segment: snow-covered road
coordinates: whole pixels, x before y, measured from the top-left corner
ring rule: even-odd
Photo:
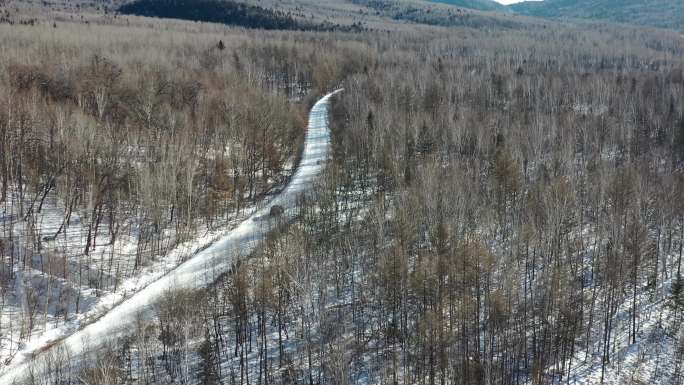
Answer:
[[[85,346],[95,347],[106,341],[128,333],[132,328],[138,315],[146,311],[170,289],[188,289],[205,287],[214,281],[216,277],[230,269],[236,255],[245,255],[251,252],[269,230],[269,221],[263,219],[268,218],[271,207],[278,205],[284,208],[283,216],[291,216],[295,209],[295,203],[300,196],[311,189],[314,181],[323,168],[328,156],[330,136],[327,117],[329,100],[339,90],[325,96],[314,105],[309,116],[309,124],[301,162],[286,188],[265,207],[257,211],[216,243],[199,253],[164,276],[133,295],[92,323],[58,342],[66,347],[72,356],[77,356],[83,352]],[[33,353],[29,352],[15,358],[0,374],[0,384],[11,384],[13,380],[20,381],[33,358]],[[47,343],[40,351],[55,347]]]

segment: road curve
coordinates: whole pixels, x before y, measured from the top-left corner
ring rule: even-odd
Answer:
[[[338,90],[325,96],[314,105],[309,116],[309,121],[302,158],[298,167],[285,189],[265,207],[257,211],[218,241],[154,282],[142,289],[111,309],[97,320],[61,340],[59,344],[67,348],[72,357],[80,355],[86,346],[95,347],[108,340],[128,334],[134,325],[139,314],[151,310],[151,306],[170,289],[189,289],[206,287],[214,281],[217,276],[229,270],[236,255],[246,255],[252,251],[269,230],[269,221],[261,219],[268,217],[270,208],[275,205],[283,206],[283,216],[293,216],[297,199],[311,189],[313,183],[323,168],[329,153],[330,134],[328,126],[328,109],[330,97],[343,90]],[[34,357],[30,355],[17,356],[0,376],[0,383],[10,384],[14,381],[20,382]],[[42,351],[52,349],[57,345],[45,347]]]

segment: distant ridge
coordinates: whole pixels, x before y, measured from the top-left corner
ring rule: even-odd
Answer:
[[[546,0],[544,1],[527,1],[509,6],[514,12],[530,16],[550,18],[570,18],[600,20],[664,28],[670,28],[684,31],[684,0]]]

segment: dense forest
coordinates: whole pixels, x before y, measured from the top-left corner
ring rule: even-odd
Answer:
[[[303,16],[275,9],[267,8],[229,0],[195,0],[191,1],[177,0],[138,0],[123,5],[118,9],[118,13],[125,14],[164,18],[169,18],[218,23],[249,28],[256,28],[270,30],[316,30],[320,31],[340,29],[350,30],[361,28],[357,25],[344,27],[329,22],[323,23],[315,23],[308,20]]]
[[[123,16],[101,19],[0,26],[0,97],[0,377],[32,342],[73,321],[96,322],[100,302],[189,258],[281,190],[298,165],[308,112],[316,99],[335,89],[344,89],[331,99],[328,123],[331,132],[330,159],[314,190],[297,202],[295,214],[277,224],[253,252],[222,256],[233,266],[204,288],[170,290],[148,305],[125,334],[111,337],[77,355],[53,339],[31,351],[25,384],[321,384],[681,384],[684,380],[684,291],[682,264],[684,236],[684,42],[678,33],[609,26],[595,27],[495,19],[484,28],[415,26],[385,21],[392,32],[269,31]]]

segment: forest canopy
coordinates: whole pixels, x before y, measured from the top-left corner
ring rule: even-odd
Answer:
[[[312,20],[369,25],[358,32],[249,28],[111,13],[22,13],[0,2],[0,69],[0,383],[10,383],[7,372],[26,374],[26,385],[294,385],[342,385],[357,384],[410,385],[683,384],[684,375],[684,41],[679,32],[605,24],[576,24],[498,15],[410,1],[260,0],[222,14],[241,15],[275,6],[282,10],[253,17],[316,14]],[[300,194],[281,199],[304,167],[316,168]]]

